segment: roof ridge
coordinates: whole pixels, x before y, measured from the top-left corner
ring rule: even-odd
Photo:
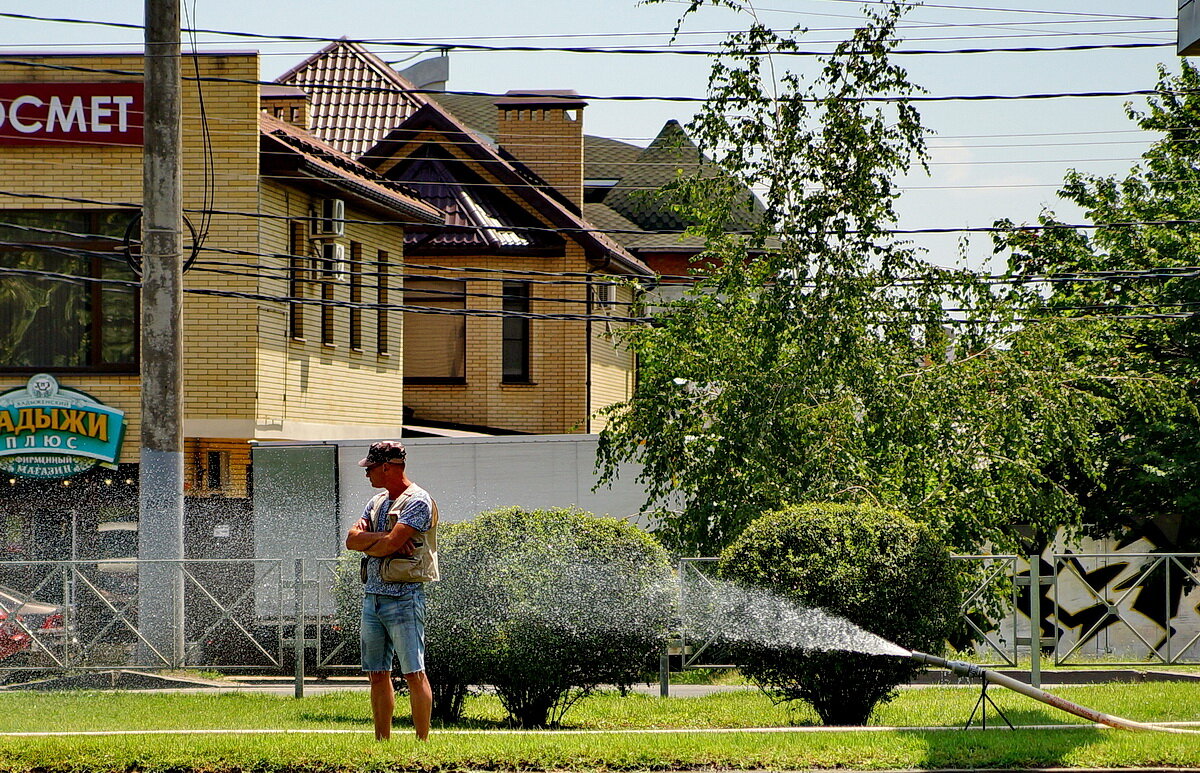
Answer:
[[[374,170],[308,132],[260,110],[259,117],[259,132],[272,137],[278,141],[291,146],[298,152],[312,157],[340,171],[345,177],[376,186],[393,195],[412,200],[409,205],[416,204],[434,211],[438,210],[422,200],[416,192],[404,185],[378,175]]]
[[[522,170],[526,167],[514,159],[506,158],[498,149],[483,141],[445,107],[433,100],[429,100],[421,108],[406,119],[360,157],[365,158],[387,143],[400,142],[392,139],[398,132],[413,131],[410,124],[433,117],[448,124],[449,128],[442,127],[441,131],[459,132],[475,140],[474,146],[499,168],[521,180],[527,179]],[[513,188],[522,196],[534,195],[544,202],[561,218],[565,218],[572,228],[577,229],[584,238],[590,239],[611,253],[615,254],[637,271],[652,273],[651,269],[622,246],[619,242],[600,232],[580,214],[574,212],[563,203],[539,187],[519,183]]]

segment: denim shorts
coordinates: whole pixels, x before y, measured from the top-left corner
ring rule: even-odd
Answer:
[[[360,638],[362,670],[370,672],[393,671],[393,657],[399,660],[401,674],[409,674],[424,671],[425,643],[424,631],[425,617],[425,593],[422,583],[412,583],[405,588],[402,595],[364,594]]]

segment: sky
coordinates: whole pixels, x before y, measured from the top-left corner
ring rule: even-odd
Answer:
[[[1067,222],[1083,222],[1083,213],[1057,199],[1056,192],[1068,168],[1100,175],[1125,175],[1152,139],[1126,118],[1125,103],[1145,106],[1144,96],[997,101],[941,101],[918,105],[929,134],[930,174],[906,177],[899,205],[902,229],[982,227],[1002,217],[1030,223],[1048,206]],[[335,3],[288,0],[183,0],[187,27],[258,34],[263,38],[197,35],[200,50],[258,50],[262,55],[262,78],[273,79],[324,45],[319,41],[280,41],[280,35],[362,39],[386,60],[403,67],[434,53],[441,44],[641,47],[666,45],[687,3],[676,0],[643,5],[631,0],[444,0],[340,0]],[[902,49],[1004,48],[1157,43],[1160,47],[1087,51],[923,54],[897,58],[929,95],[1012,95],[1149,89],[1156,83],[1158,62],[1175,69],[1176,0],[933,0],[908,12],[901,26]],[[585,96],[647,95],[703,97],[710,63],[700,56],[546,52],[476,52],[452,50],[449,89],[501,93],[513,89],[573,89]],[[30,51],[127,50],[140,47],[141,31],[83,24],[0,18],[0,56]],[[863,0],[757,0],[756,14],[773,29],[809,28],[802,40],[816,50],[845,37],[862,18]],[[646,145],[668,119],[689,120],[696,106],[685,102],[592,100],[584,112],[585,132]],[[38,3],[0,0],[0,12],[141,24],[142,0]],[[961,248],[974,268],[999,269],[988,235],[956,234],[911,236],[935,264],[954,265]],[[706,7],[686,19],[674,46],[694,50],[720,41],[722,32],[746,26],[746,15]],[[801,72],[814,65],[810,57],[786,62]]]

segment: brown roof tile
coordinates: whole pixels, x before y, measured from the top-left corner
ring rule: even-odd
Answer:
[[[275,118],[264,112],[259,113],[259,128],[261,136],[274,142],[273,150],[264,150],[264,167],[277,166],[282,160],[267,154],[287,154],[300,164],[297,169],[334,187],[424,223],[442,223],[446,217],[439,209],[421,200],[410,191],[381,177],[372,170],[335,148],[297,127]]]
[[[407,93],[415,87],[381,59],[356,42],[343,39],[334,42],[278,78],[277,82],[304,89],[310,96],[310,130],[347,154],[358,156],[373,145],[424,103],[419,95]]]

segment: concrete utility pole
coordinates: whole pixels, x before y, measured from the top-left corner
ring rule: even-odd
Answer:
[[[139,483],[139,627],[148,642],[139,659],[142,664],[160,664],[164,658],[173,666],[183,665],[184,648],[182,571],[177,563],[153,563],[160,560],[177,561],[183,558],[182,347],[182,185],[181,162],[182,119],[181,98],[180,17],[178,0],[145,0],[145,46],[142,252],[142,284],[140,326],[141,411],[141,441]]]

